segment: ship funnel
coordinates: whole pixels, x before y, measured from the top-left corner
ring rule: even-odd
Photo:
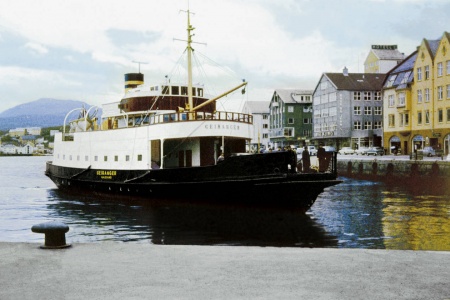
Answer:
[[[140,73],[128,73],[126,74],[125,75],[125,92],[126,92],[130,89],[135,88],[139,85],[143,84],[144,82],[144,74]]]

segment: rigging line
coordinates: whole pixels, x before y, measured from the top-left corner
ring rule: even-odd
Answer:
[[[225,67],[221,65],[205,55],[200,52],[197,51],[198,56],[200,56],[214,65],[218,67],[227,73],[228,73],[229,76],[234,77],[240,80],[241,79],[237,77],[235,72],[234,72],[227,67]]]

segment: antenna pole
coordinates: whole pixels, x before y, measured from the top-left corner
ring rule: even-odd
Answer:
[[[149,64],[147,62],[133,61],[131,62],[139,64],[138,65],[138,72],[141,73],[140,70],[141,63],[142,64]]]

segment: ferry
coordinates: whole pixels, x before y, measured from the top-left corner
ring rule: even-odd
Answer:
[[[81,108],[68,112],[62,132],[55,134],[53,160],[47,162],[45,174],[62,190],[78,193],[82,192],[144,198],[150,201],[171,199],[191,203],[199,201],[215,204],[288,207],[307,211],[325,188],[338,184],[335,153],[329,156],[327,167],[322,170],[302,170],[297,163],[297,154],[293,151],[282,151],[263,153],[248,153],[247,149],[253,129],[253,115],[218,109],[217,101],[233,92],[244,89],[247,84],[244,80],[218,96],[208,96],[203,84],[193,84],[192,68],[193,50],[192,46],[193,28],[190,22],[190,12],[187,10],[187,80],[183,83],[176,83],[169,80],[162,84],[145,85],[142,72],[125,74],[125,95],[117,102],[104,104],[98,117],[99,107]],[[70,119],[76,113],[76,118]]]

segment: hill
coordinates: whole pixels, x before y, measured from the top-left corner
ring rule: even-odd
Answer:
[[[62,100],[43,98],[34,101],[16,106],[0,113],[0,130],[7,130],[15,128],[30,127],[46,127],[59,126],[63,125],[66,114],[72,109],[84,107],[88,108],[92,106],[84,102],[73,100]]]

